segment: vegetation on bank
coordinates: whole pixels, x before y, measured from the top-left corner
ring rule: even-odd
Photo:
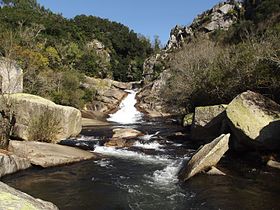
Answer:
[[[0,17],[0,51],[1,55],[16,60],[24,70],[24,84],[25,92],[42,96],[50,99],[60,104],[78,107],[82,107],[84,103],[92,99],[90,96],[95,91],[83,89],[80,85],[83,81],[85,75],[101,78],[110,78],[121,81],[132,81],[141,79],[142,71],[142,66],[145,58],[152,54],[154,50],[149,40],[143,36],[137,34],[124,25],[104,19],[92,16],[81,15],[69,20],[59,14],[55,14],[49,10],[39,5],[36,0],[1,0]]]
[[[204,105],[208,105],[222,103],[227,103],[232,100],[235,96],[249,89],[268,96],[279,103],[280,101],[280,0],[265,0],[259,1],[245,0],[245,8],[238,22],[227,31],[217,31],[208,38],[202,35],[187,43],[179,50],[172,53],[171,58],[164,64],[169,68],[172,75],[165,86],[162,89],[162,97],[170,107],[186,107],[187,111],[193,111],[194,107]]]

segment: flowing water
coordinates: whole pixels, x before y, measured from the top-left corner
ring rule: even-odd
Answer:
[[[102,155],[99,160],[91,160],[67,166],[45,169],[35,168],[20,172],[14,175],[5,177],[3,181],[14,187],[34,196],[55,203],[60,209],[69,210],[120,210],[133,209],[137,210],[202,209],[280,209],[280,172],[254,163],[256,162],[237,157],[225,158],[218,164],[228,176],[216,176],[198,175],[186,183],[180,183],[177,178],[177,173],[182,163],[190,158],[196,148],[190,140],[187,135],[171,135],[180,132],[184,132],[184,129],[168,119],[156,120],[144,120],[142,114],[135,109],[135,94],[133,90],[123,102],[119,111],[111,116],[109,120],[114,123],[109,126],[90,128],[85,128],[79,138],[65,141],[64,144],[73,145],[85,149],[91,150]],[[102,146],[104,140],[112,135],[112,129],[117,127],[128,127],[140,130],[147,135],[137,138],[133,147],[120,149],[106,147]]]

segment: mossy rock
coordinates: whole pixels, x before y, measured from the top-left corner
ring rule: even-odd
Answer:
[[[226,111],[228,119],[229,119],[232,132],[234,134],[235,140],[239,142],[248,146],[258,147],[258,149],[272,149],[272,150],[280,148],[280,105],[279,105],[270,99],[259,94],[251,91],[247,91],[237,96],[228,106]]]

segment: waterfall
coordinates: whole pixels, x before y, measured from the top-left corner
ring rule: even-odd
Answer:
[[[133,90],[126,90],[127,93],[128,91],[128,95],[120,104],[119,109],[116,113],[112,114],[110,114],[110,116],[107,120],[111,122],[114,122],[122,124],[134,124],[140,122],[143,116],[143,114],[137,110],[135,106],[137,102],[136,97],[137,92]]]

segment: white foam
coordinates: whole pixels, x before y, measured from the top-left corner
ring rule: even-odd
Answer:
[[[174,185],[178,182],[178,180],[177,176],[183,162],[183,160],[182,159],[171,163],[161,170],[156,170],[153,174],[152,176],[148,176],[146,177],[150,180],[148,182],[153,185],[160,188],[164,188],[171,189],[177,186]]]
[[[111,167],[110,162],[111,161],[107,160],[102,159],[100,160],[94,161],[96,164],[102,167],[107,167],[105,168]]]
[[[150,140],[154,137],[160,133],[159,131],[153,134],[149,134],[139,137],[139,139],[141,139],[145,141],[149,141]]]
[[[139,148],[147,149],[151,149],[159,151],[164,151],[164,149],[161,149],[162,145],[161,145],[157,142],[146,143],[142,143],[138,141],[136,141],[133,146]]]
[[[168,164],[172,162],[173,161],[166,156],[161,156],[147,155],[143,153],[121,149],[117,149],[113,147],[96,146],[94,150],[94,152],[110,156],[112,156],[120,158],[132,160],[136,160],[142,162],[157,164]]]
[[[132,90],[127,90],[125,91],[129,93],[128,95],[121,103],[119,107],[120,109],[115,113],[114,114],[110,114],[110,116],[107,120],[112,122],[116,122],[122,124],[133,124],[141,121],[143,114],[136,109],[135,104],[137,103],[136,96],[137,92]]]

